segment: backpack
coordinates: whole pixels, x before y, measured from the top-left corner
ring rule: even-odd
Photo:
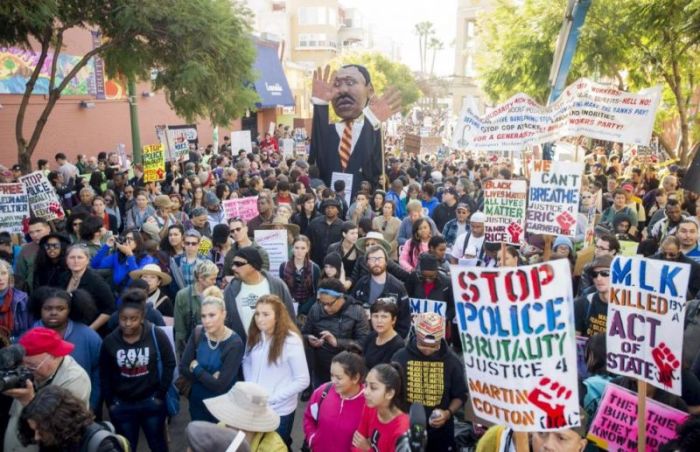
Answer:
[[[317,403],[318,409],[319,414],[320,412],[320,408],[324,400],[327,396],[331,388],[332,384],[332,382],[328,382],[324,387],[323,391],[319,400]],[[302,452],[310,452],[310,448],[305,438],[301,449]],[[316,423],[318,422],[317,418],[316,420],[315,418]]]
[[[583,385],[586,387],[587,391],[584,397],[584,404],[583,406],[586,412],[589,422],[593,419],[606,388],[607,384],[612,380],[613,376],[611,375],[593,375],[583,381]]]
[[[81,448],[81,452],[97,452],[100,446],[105,439],[111,438],[112,443],[117,445],[120,450],[124,452],[130,452],[131,448],[130,444],[124,436],[116,433],[113,425],[110,422],[105,421],[101,422],[94,422],[86,428]]]
[[[683,338],[683,347],[682,360],[684,369],[692,366],[700,348],[700,299],[693,299],[686,303]]]

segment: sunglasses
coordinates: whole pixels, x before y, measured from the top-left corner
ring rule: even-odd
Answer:
[[[43,245],[46,250],[55,249],[59,249],[61,248],[61,244],[59,243],[47,243]]]
[[[184,244],[186,246],[197,246],[200,244],[197,242],[191,242],[185,241]]]
[[[233,261],[233,263],[232,263],[234,267],[240,267],[244,266],[248,264],[248,262],[238,261]]]
[[[610,275],[610,271],[608,270],[603,270],[599,271],[592,271],[591,274],[592,278],[594,279],[598,277],[599,276],[605,277],[609,277]]]

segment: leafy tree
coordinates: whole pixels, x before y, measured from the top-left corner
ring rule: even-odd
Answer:
[[[404,64],[395,62],[378,52],[359,52],[340,55],[329,63],[334,70],[345,64],[357,64],[364,65],[368,70],[372,78],[372,84],[378,96],[389,86],[394,86],[400,91],[402,100],[402,112],[407,112],[410,108],[421,96],[421,91],[410,69]]]
[[[614,2],[593,2],[581,31],[577,50],[568,78],[569,84],[581,76],[611,81],[621,89],[635,90],[662,83],[665,91],[655,128],[666,151],[686,164],[692,157],[692,141],[699,139],[697,131],[692,129],[698,118],[698,99],[692,95],[697,91],[698,56],[700,41],[700,0],[619,0]],[[488,16],[481,19],[479,25],[486,51],[477,62],[485,90],[494,101],[502,101],[518,92],[524,92],[542,103],[546,102],[549,92],[548,76],[552,64],[554,51],[566,4],[566,0],[527,0],[521,5],[505,0]]]
[[[229,0],[24,0],[0,2],[0,45],[37,49],[39,56],[38,64],[28,80],[16,119],[16,136],[19,163],[26,172],[31,168],[30,159],[54,106],[73,77],[97,55],[104,59],[108,76],[120,75],[145,80],[150,78],[151,69],[157,69],[153,89],[164,89],[169,103],[178,114],[190,121],[200,118],[208,118],[216,125],[225,125],[253,106],[258,98],[249,81],[254,80],[253,68],[255,49],[250,37],[249,10],[240,4]],[[86,53],[63,79],[56,78],[56,65],[63,46],[64,32],[76,28],[102,31],[101,45]],[[27,107],[42,67],[46,62],[51,69],[46,104],[29,139],[24,136],[23,128]]]

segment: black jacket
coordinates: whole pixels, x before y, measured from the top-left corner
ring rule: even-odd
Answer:
[[[403,338],[407,337],[411,324],[411,317],[409,303],[409,298],[403,283],[399,280],[390,274],[386,274],[387,278],[382,292],[378,298],[389,297],[396,298],[399,311],[395,329]],[[368,275],[362,277],[353,288],[351,295],[366,307],[370,306],[369,300],[371,275]]]
[[[340,137],[337,132],[335,124],[329,124],[329,105],[314,105],[312,125],[312,137],[309,158],[309,164],[314,164],[318,167],[320,175],[327,187],[331,187],[332,172],[344,172],[341,168],[339,152]],[[354,174],[352,192],[353,196],[358,192],[362,181],[369,181],[373,187],[377,187],[379,176],[382,172],[382,155],[381,134],[379,130],[375,130],[370,121],[365,116],[362,131],[352,151],[345,173]]]
[[[423,281],[421,281],[417,272],[413,272],[406,281],[405,286],[409,298],[426,299],[445,302],[447,306],[446,312],[440,313],[449,320],[453,319],[455,315],[455,309],[453,295],[450,278],[446,275],[439,272],[434,286],[430,292],[426,294]]]
[[[452,207],[448,206],[444,201],[437,206],[435,208],[431,216],[437,228],[441,233],[446,223],[452,219],[456,218],[456,212],[457,202]]]
[[[342,220],[338,217],[329,226],[325,216],[319,216],[311,222],[307,230],[307,235],[312,245],[311,254],[312,261],[322,266],[327,251],[331,244],[342,240]]]
[[[350,279],[352,282],[354,287],[360,279],[368,275],[369,273],[369,269],[365,258],[363,254],[358,256],[354,267],[352,275],[350,275]],[[387,263],[387,270],[389,274],[402,281],[406,281],[410,274],[410,273],[404,269],[394,260],[389,260]]]

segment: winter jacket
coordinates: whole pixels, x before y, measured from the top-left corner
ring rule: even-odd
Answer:
[[[125,286],[130,281],[129,272],[138,270],[148,264],[158,264],[152,256],[145,254],[137,263],[137,259],[134,255],[128,256],[123,262],[120,258],[120,253],[116,252],[110,253],[111,247],[105,244],[100,249],[96,255],[91,260],[90,266],[95,269],[112,269],[113,285],[117,288]]]
[[[411,325],[411,317],[409,303],[409,299],[403,282],[399,280],[390,274],[386,274],[387,278],[382,292],[378,298],[391,297],[396,299],[399,311],[395,328],[398,333],[404,338],[407,336]],[[369,301],[371,275],[366,275],[361,278],[353,288],[350,294],[367,308],[371,305]]]

